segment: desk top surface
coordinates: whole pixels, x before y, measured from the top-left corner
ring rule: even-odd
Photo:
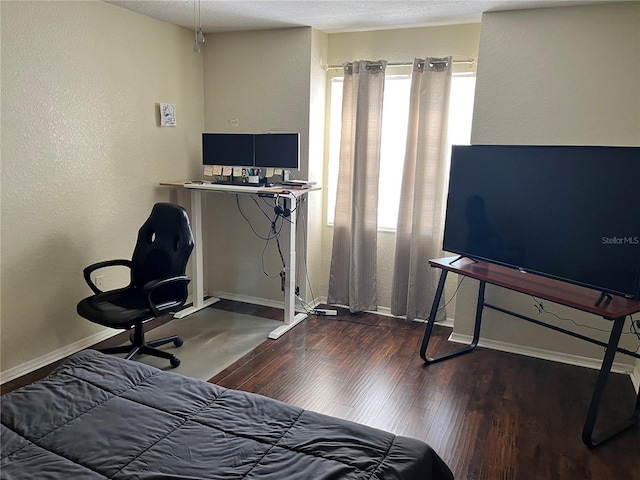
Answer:
[[[282,186],[280,185],[268,187],[222,184],[217,184],[209,182],[201,183],[188,182],[161,182],[160,185],[165,186],[178,187],[224,193],[267,194],[281,195],[285,194],[289,194],[297,197],[305,194],[310,191],[316,191],[322,189],[316,185],[309,188],[297,188],[293,186]]]
[[[530,295],[591,313],[610,320],[640,312],[640,301],[626,298],[616,295],[612,295],[610,300],[605,299],[599,306],[595,305],[601,292],[592,289],[531,273],[522,272],[516,269],[485,262],[452,256],[428,261],[431,266]]]

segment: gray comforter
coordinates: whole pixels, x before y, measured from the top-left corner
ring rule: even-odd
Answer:
[[[100,478],[157,480],[164,479],[405,479],[441,480],[453,478],[448,468],[426,443],[298,408],[258,395],[228,389],[94,351],[83,351],[71,357],[47,378],[4,395],[1,400],[1,452],[0,475],[2,479],[96,479]]]

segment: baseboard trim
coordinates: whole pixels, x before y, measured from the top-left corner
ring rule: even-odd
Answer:
[[[561,363],[599,370],[602,361],[596,359],[530,347],[521,346],[504,342],[484,339],[480,339],[478,345],[487,348]],[[226,292],[209,292],[214,296],[231,300],[283,309],[283,302],[275,302],[261,298],[238,295]],[[624,363],[614,362],[612,372],[616,373],[629,374],[636,392],[640,392],[640,362],[636,362],[636,367]],[[452,333],[448,339],[453,342],[467,344],[471,343],[472,337],[467,335]],[[379,307],[378,310],[369,312],[396,318],[404,318],[392,315],[389,307]],[[454,319],[447,317],[445,321],[435,322],[438,325],[453,329]],[[313,305],[326,304],[327,297],[319,297],[309,304]],[[426,323],[424,319],[415,319],[414,321]],[[297,307],[295,311],[304,311]]]
[[[402,316],[392,315],[390,307],[384,307],[378,306],[376,311],[367,311],[367,313],[371,313],[394,318],[403,320],[406,319],[406,316]],[[436,325],[445,326],[443,327],[453,328],[454,320],[451,318],[446,318],[445,320],[436,322]],[[428,321],[424,319],[415,318],[413,321],[421,323],[425,323]],[[326,304],[326,297],[321,297],[319,303]],[[349,308],[348,306],[342,305],[337,305],[343,308]]]
[[[537,348],[517,345],[505,342],[487,339],[480,339],[477,345],[485,348],[537,358],[566,364],[599,370],[601,365],[601,360],[592,358],[569,354]],[[614,362],[612,368],[612,372],[617,373],[627,374],[631,376],[633,381],[634,371],[639,370],[631,365],[618,362]],[[454,333],[452,332],[448,340],[456,343],[469,344],[472,340],[472,336]]]
[[[216,297],[222,299],[263,306],[282,309],[284,308],[284,302],[270,300],[262,298],[256,297],[245,296],[227,292],[217,291],[209,291],[207,295]]]
[[[75,353],[121,333],[120,330],[106,329],[71,344],[7,370],[0,372],[0,385],[39,369]],[[482,347],[547,360],[599,370],[601,362],[597,359],[562,353],[531,347],[526,347],[499,341],[482,339],[477,344]],[[227,292],[210,292],[214,296],[230,300],[276,308],[284,308],[284,302],[273,301],[262,298],[232,294]],[[640,362],[636,362],[636,367],[614,361],[612,371],[616,373],[629,374],[636,392],[640,392]],[[451,342],[467,344],[471,343],[472,337],[468,335],[457,334],[452,332],[449,338]],[[373,313],[399,318],[391,315],[389,308],[383,307]],[[444,322],[437,322],[438,325],[453,328],[453,319],[447,318]],[[316,305],[326,303],[326,298],[315,299],[311,304]],[[426,321],[416,319],[415,321],[424,322]],[[304,310],[296,308],[299,312]]]
[[[640,393],[640,361],[636,361],[636,366],[630,376],[635,389],[636,393]]]
[[[89,336],[59,349],[4,371],[0,372],[0,385],[51,364],[75,353],[121,333],[121,330],[105,329],[105,330]]]
[[[110,338],[120,333],[124,330],[107,328],[101,331],[41,356],[11,368],[5,371],[0,372],[0,385],[35,371],[50,364],[58,361],[66,357]],[[192,298],[190,295],[187,300],[186,304],[192,303]]]
[[[271,300],[258,297],[254,297],[219,291],[209,291],[207,295],[227,300],[235,301],[274,308],[284,309],[284,302]],[[306,310],[298,305],[295,305],[295,312],[308,313]],[[318,300],[308,302],[309,307],[323,303],[325,303]]]

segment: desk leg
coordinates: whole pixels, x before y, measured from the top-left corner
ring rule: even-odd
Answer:
[[[296,296],[295,292],[296,284],[296,257],[297,209],[299,205],[298,200],[293,194],[289,198],[292,202],[290,212],[289,223],[288,268],[284,271],[286,272],[285,281],[284,316],[284,324],[271,332],[267,337],[271,339],[276,339],[288,331],[303,320],[307,318],[307,314],[301,313],[295,314],[295,300]]]
[[[209,306],[220,299],[212,297],[205,300],[203,287],[204,283],[203,258],[202,209],[202,192],[197,189],[192,189],[191,196],[191,208],[192,210],[191,223],[195,246],[192,253],[192,266],[193,272],[192,276],[193,298],[193,305],[176,313],[173,318],[182,318]]]
[[[426,329],[421,346],[420,355],[426,365],[428,365],[467,353],[473,350],[477,345],[479,340],[482,315],[484,304],[485,282],[480,281],[476,310],[476,313],[473,339],[469,346],[453,352],[437,357],[427,357],[426,352],[435,321],[438,309],[444,288],[447,272],[446,270],[442,270],[440,278],[428,320]]]
[[[593,438],[593,432],[597,418],[600,404],[617,349],[620,337],[622,332],[626,317],[614,319],[614,323],[598,377],[596,383],[582,433],[582,440],[588,447],[593,448],[619,434],[638,423],[640,419],[640,391],[638,394],[634,411],[630,418],[625,422],[606,431],[596,438]]]

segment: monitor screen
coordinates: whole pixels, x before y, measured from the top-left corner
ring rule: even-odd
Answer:
[[[299,133],[269,133],[265,134],[256,134],[254,139],[255,147],[255,166],[263,168],[279,168],[291,170],[299,170]]]
[[[253,166],[254,158],[253,134],[206,133],[202,133],[202,152],[204,165],[239,166]]]
[[[640,148],[599,146],[548,146],[474,145],[453,147],[452,154],[443,250],[469,257],[498,263],[611,293],[640,299],[640,157]]]

